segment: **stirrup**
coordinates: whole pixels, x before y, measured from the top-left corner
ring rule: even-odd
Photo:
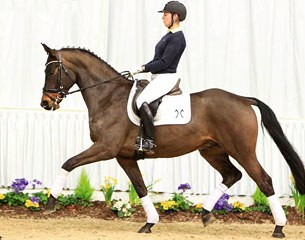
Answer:
[[[153,143],[153,140],[149,139],[145,139],[140,137],[137,137],[135,146],[135,150],[147,153],[148,154],[154,154],[154,151],[156,147],[156,144]]]

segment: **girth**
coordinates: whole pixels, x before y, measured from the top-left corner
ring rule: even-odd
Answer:
[[[139,116],[139,110],[137,109],[136,100],[137,98],[144,89],[149,83],[149,81],[144,79],[142,80],[137,80],[136,91],[134,97],[133,96],[132,107],[133,111]],[[152,113],[152,114],[154,118],[156,114],[159,106],[161,104],[163,96],[166,96],[164,95],[149,104],[150,109]],[[178,80],[174,87],[165,95],[178,95],[182,94],[182,90],[180,88],[180,80],[182,79],[178,79]]]

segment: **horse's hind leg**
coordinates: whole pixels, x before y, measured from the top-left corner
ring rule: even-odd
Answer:
[[[242,173],[232,164],[227,153],[223,150],[217,145],[216,145],[209,148],[201,150],[200,153],[210,164],[213,167],[222,175],[223,180],[209,195],[203,202],[203,207],[202,220],[205,227],[210,221],[212,215],[211,212],[219,198],[223,195],[228,188],[229,188],[242,177]]]
[[[245,169],[249,176],[255,181],[257,185],[260,189],[266,196],[268,200],[275,222],[276,226],[272,236],[278,238],[284,238],[285,236],[282,230],[286,222],[286,217],[278,198],[276,197],[273,186],[271,177],[267,174],[258,161],[256,156],[254,152],[254,154],[247,154],[247,156],[243,158],[240,158],[244,160],[240,162],[239,157],[237,160],[241,166]],[[244,161],[245,158],[248,161]]]
[[[135,188],[136,191],[142,203],[145,212],[147,217],[147,221],[145,225],[137,232],[141,233],[150,233],[151,231],[151,227],[159,221],[159,216],[150,198],[147,194],[147,189],[140,171],[136,160],[134,159],[125,158],[117,157],[117,160],[120,165],[123,169],[129,178]]]

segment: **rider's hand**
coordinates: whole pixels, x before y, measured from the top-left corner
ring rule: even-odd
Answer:
[[[136,65],[132,66],[129,70],[129,72],[133,75],[135,75],[142,72],[143,71],[143,67],[140,65]]]

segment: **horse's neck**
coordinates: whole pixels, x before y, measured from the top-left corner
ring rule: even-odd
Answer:
[[[130,89],[132,84],[126,80],[119,74],[113,71],[107,71],[100,68],[98,69],[93,69],[92,71],[80,74],[78,79],[77,84],[80,89],[87,88],[82,93],[83,97],[88,109],[89,113],[100,111],[102,106],[107,106],[111,107],[113,103],[117,103],[117,101],[127,102],[128,97]]]

